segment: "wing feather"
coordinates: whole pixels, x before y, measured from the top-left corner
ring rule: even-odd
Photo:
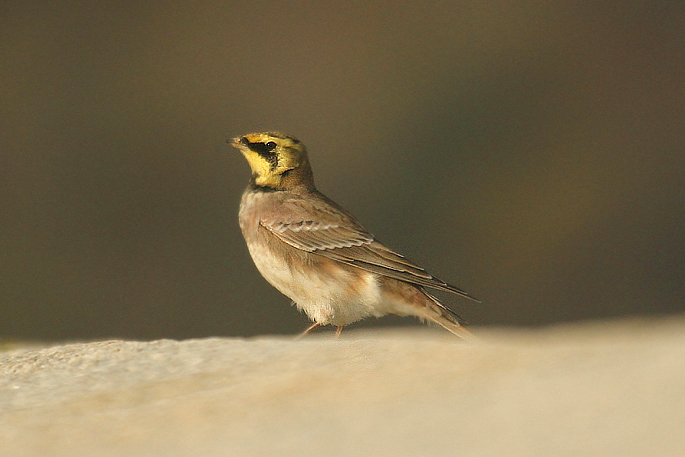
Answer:
[[[321,194],[317,194],[315,202],[305,202],[303,198],[294,198],[281,202],[279,210],[270,212],[270,217],[262,217],[259,224],[284,242],[297,249],[312,253],[349,265],[412,284],[452,292],[462,296],[476,300],[464,291],[433,276],[419,266],[375,240],[374,236],[356,221],[352,215]]]

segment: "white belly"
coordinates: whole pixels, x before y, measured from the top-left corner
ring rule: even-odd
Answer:
[[[310,319],[323,325],[345,325],[369,316],[383,316],[389,312],[382,303],[380,288],[373,273],[348,267],[322,269],[312,265],[303,265],[298,262],[288,263],[285,258],[266,249],[254,249],[255,245],[247,244],[254,263],[266,280],[281,292],[293,300],[299,309],[304,311]],[[323,259],[330,267],[334,261]]]

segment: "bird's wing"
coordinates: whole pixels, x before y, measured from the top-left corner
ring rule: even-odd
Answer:
[[[375,240],[374,236],[356,221],[352,215],[321,194],[316,194],[314,200],[311,195],[306,201],[300,197],[292,197],[282,201],[278,206],[260,219],[260,224],[279,239],[295,248],[398,280],[418,285],[451,292],[476,300],[466,292],[435,277],[419,266]]]

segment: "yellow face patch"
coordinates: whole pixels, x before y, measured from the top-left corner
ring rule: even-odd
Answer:
[[[306,161],[306,150],[300,141],[287,135],[275,132],[264,132],[262,133],[254,133],[234,138],[232,144],[241,151],[251,168],[257,185],[264,186],[277,186],[287,171],[297,168]]]

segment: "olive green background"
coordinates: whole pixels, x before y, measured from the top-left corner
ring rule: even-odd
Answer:
[[[442,295],[453,309],[473,324],[528,325],[602,317],[679,313],[685,309],[685,49],[685,4],[674,1],[452,1],[405,2],[201,1],[193,2],[6,2],[0,9],[0,338],[171,338],[297,332],[307,325],[306,319],[260,277],[248,255],[237,225],[238,202],[249,177],[247,163],[224,140],[249,131],[282,130],[307,143],[319,188],[354,213],[377,237],[435,274],[485,300],[481,305]],[[388,318],[360,325],[411,324],[411,319]]]

